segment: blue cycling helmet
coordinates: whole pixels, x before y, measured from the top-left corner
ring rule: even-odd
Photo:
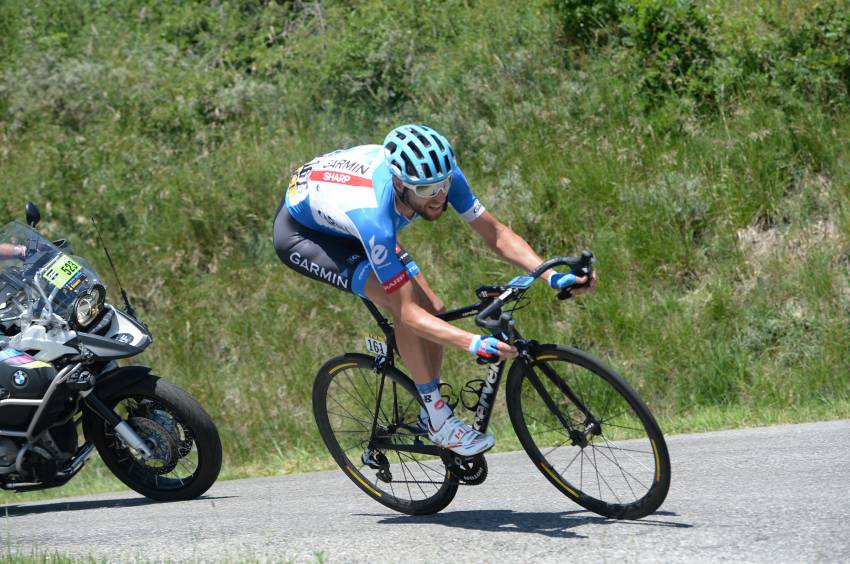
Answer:
[[[447,139],[431,128],[420,124],[407,124],[395,128],[386,137],[383,144],[385,159],[393,175],[397,177],[407,184],[416,185],[430,184],[446,180],[456,168],[455,154]]]

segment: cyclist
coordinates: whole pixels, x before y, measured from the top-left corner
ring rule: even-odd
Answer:
[[[492,336],[473,335],[434,316],[444,310],[443,303],[432,290],[414,261],[397,240],[397,233],[419,215],[429,222],[438,219],[449,205],[506,261],[528,272],[543,262],[525,240],[492,216],[474,196],[447,139],[426,125],[410,124],[394,128],[380,145],[365,145],[337,151],[315,158],[295,171],[275,217],[273,231],[275,249],[282,262],[300,273],[370,300],[393,315],[397,346],[426,407],[420,411],[420,424],[433,443],[467,457],[490,449],[496,441],[491,434],[478,432],[455,416],[439,395],[443,346],[454,346],[493,362],[517,356],[516,349]],[[541,276],[556,290],[576,284],[575,294],[593,290],[596,281],[550,270]]]

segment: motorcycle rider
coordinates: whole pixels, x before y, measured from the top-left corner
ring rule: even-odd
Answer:
[[[11,258],[25,258],[27,250],[26,246],[22,245],[16,245],[5,243],[0,244],[0,259]]]
[[[451,205],[484,241],[507,262],[527,272],[544,262],[525,240],[490,214],[472,193],[447,139],[425,125],[411,124],[395,127],[380,145],[364,145],[328,153],[296,169],[274,219],[273,235],[276,252],[283,263],[304,275],[368,299],[393,315],[397,346],[424,402],[419,421],[433,443],[467,457],[486,451],[496,443],[490,433],[480,433],[454,415],[439,393],[440,374],[444,346],[454,346],[491,361],[516,357],[516,348],[492,336],[473,335],[434,316],[445,309],[442,300],[435,294],[408,253],[397,243],[396,234],[418,216],[433,222]],[[554,289],[576,285],[575,294],[594,290],[596,280],[548,270],[541,276]]]

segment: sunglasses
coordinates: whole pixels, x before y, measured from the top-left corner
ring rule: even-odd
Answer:
[[[429,199],[437,196],[441,192],[448,191],[451,183],[451,176],[450,176],[443,180],[435,183],[415,185],[413,184],[403,183],[404,187],[410,189],[419,197]]]

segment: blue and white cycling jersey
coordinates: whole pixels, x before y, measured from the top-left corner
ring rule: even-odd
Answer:
[[[392,293],[409,281],[410,275],[396,254],[397,232],[413,220],[405,217],[396,209],[391,172],[385,163],[382,145],[365,145],[337,151],[321,156],[306,164],[297,171],[287,190],[285,204],[292,217],[306,227],[328,234],[358,239],[365,249],[369,264],[387,293]],[[468,222],[473,221],[486,210],[471,192],[468,182],[460,169],[455,168],[448,194],[448,203]]]

